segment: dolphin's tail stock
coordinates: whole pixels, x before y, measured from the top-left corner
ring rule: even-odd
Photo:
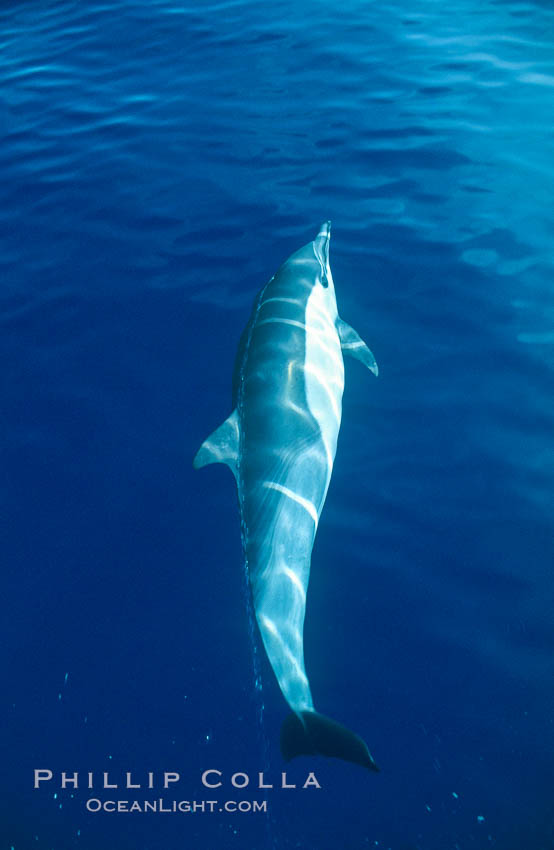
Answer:
[[[380,771],[362,738],[341,724],[323,715],[313,711],[301,711],[287,715],[281,727],[281,749],[283,758],[287,761],[299,755],[320,755],[337,758],[358,764],[374,771]]]

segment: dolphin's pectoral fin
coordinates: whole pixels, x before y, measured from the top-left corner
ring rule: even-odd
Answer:
[[[223,463],[229,465],[236,479],[237,475],[237,462],[239,446],[239,420],[236,408],[231,415],[202,443],[193,461],[193,467],[197,469],[212,463]]]
[[[283,757],[287,761],[299,755],[320,755],[337,758],[358,764],[378,772],[379,769],[362,738],[339,723],[325,716],[313,711],[303,711],[286,716],[281,729],[281,749]]]
[[[377,376],[378,374],[378,367],[374,356],[371,351],[355,330],[347,323],[343,320],[339,318],[337,322],[337,328],[339,335],[343,352],[359,360],[371,371]]]

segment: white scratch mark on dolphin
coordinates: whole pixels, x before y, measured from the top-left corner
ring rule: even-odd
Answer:
[[[297,299],[288,297],[280,296],[279,297],[275,296],[270,298],[265,299],[260,306],[262,307],[267,304],[276,302],[287,303],[291,303],[301,307],[302,306],[301,302]]]
[[[294,656],[280,634],[274,622],[268,617],[263,614],[260,618],[260,626],[266,629],[279,644],[283,653],[293,670],[295,675],[301,680],[306,683],[308,681],[305,673],[302,669],[298,661]]]
[[[318,514],[315,507],[312,502],[296,493],[288,488],[275,482],[268,481],[264,481],[263,486],[268,489],[276,490],[302,506],[307,511],[314,521],[317,527],[318,521]]]
[[[273,318],[262,319],[257,322],[257,326],[268,324],[285,324],[293,326],[300,328],[306,332],[306,325],[303,323],[296,320],[283,318],[279,318],[271,317]]]
[[[292,569],[288,567],[284,567],[281,572],[290,580],[293,585],[299,592],[303,601],[305,601],[306,593],[304,588],[299,578],[296,574]]]

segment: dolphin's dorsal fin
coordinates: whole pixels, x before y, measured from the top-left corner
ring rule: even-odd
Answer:
[[[366,344],[360,337],[358,333],[347,323],[343,320],[339,318],[337,321],[337,328],[339,335],[343,353],[351,356],[361,361],[373,374],[378,375],[378,366],[374,356]]]
[[[193,467],[197,469],[213,463],[223,463],[229,466],[237,479],[237,465],[239,446],[239,420],[236,408],[232,413],[201,445],[193,461]]]

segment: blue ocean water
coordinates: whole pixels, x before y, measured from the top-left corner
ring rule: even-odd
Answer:
[[[300,848],[304,850],[550,850],[554,845],[553,401],[554,299],[552,286],[554,13],[547,0],[399,0],[395,3],[315,0],[81,3],[42,1],[1,5],[0,336],[2,372],[2,775],[0,846],[17,850],[142,850]],[[230,413],[232,360],[254,296],[290,253],[310,240],[327,217],[333,220],[331,259],[340,312],[372,347],[381,368],[377,381],[355,362],[347,362],[343,423],[333,478],[314,549],[305,634],[307,666],[317,707],[363,734],[383,772],[377,775],[334,761],[292,762],[287,780],[300,784],[312,768],[323,788],[268,791],[269,813],[112,814],[87,812],[86,799],[214,798],[199,782],[203,769],[221,769],[226,783],[218,799],[264,799],[252,786],[239,792],[227,783],[237,770],[281,784],[278,732],[287,708],[263,658],[261,693],[255,686],[234,484],[223,466],[193,472],[190,461],[202,439]],[[149,792],[82,788],[88,771],[141,780],[165,770],[182,774],[178,790]],[[80,771],[81,788],[60,790],[59,772]],[[33,769],[52,769],[54,780],[33,791]]]

